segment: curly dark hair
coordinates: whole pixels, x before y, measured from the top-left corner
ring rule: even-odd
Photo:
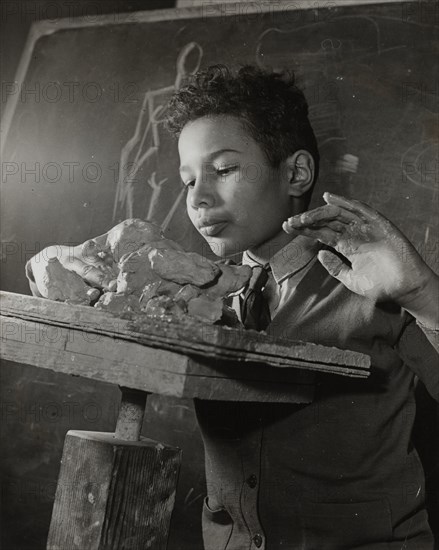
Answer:
[[[165,126],[174,136],[178,138],[184,126],[188,123],[204,116],[223,115],[232,115],[240,118],[245,128],[261,147],[271,165],[276,168],[296,150],[305,149],[312,155],[315,165],[314,184],[317,178],[319,166],[319,154],[316,139],[308,117],[308,105],[303,93],[295,84],[294,72],[269,72],[250,65],[246,65],[234,71],[223,65],[213,65],[189,77],[187,84],[174,93],[168,104],[168,113],[165,120]],[[303,197],[309,202],[312,189]]]

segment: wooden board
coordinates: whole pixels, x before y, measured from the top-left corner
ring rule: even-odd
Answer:
[[[197,357],[208,357],[211,365],[219,361],[260,363],[276,367],[291,367],[309,370],[327,372],[356,377],[367,377],[371,358],[361,353],[308,343],[282,339],[276,340],[266,334],[248,330],[231,328],[214,325],[207,326],[188,317],[186,321],[152,319],[144,315],[138,315],[131,319],[121,319],[90,307],[69,305],[39,298],[2,292],[0,296],[1,310],[3,316],[48,326],[64,328],[83,332],[89,335],[105,335],[155,348],[171,351],[181,355]],[[21,338],[19,326],[5,325],[2,335],[7,338]],[[92,343],[94,338],[87,336]]]

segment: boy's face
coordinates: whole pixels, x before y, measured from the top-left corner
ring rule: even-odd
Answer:
[[[179,138],[180,170],[182,181],[187,187],[187,210],[192,223],[206,240],[214,253],[223,257],[257,247],[282,232],[282,223],[290,214],[290,201],[287,178],[281,176],[282,171],[271,166],[260,146],[247,132],[237,117],[229,116],[202,117],[187,124],[183,129]]]

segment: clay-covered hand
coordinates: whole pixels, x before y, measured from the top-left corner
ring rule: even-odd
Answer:
[[[109,262],[106,253],[96,240],[90,240],[76,247],[66,246],[50,246],[32,258],[29,263],[33,280],[34,293],[46,298],[59,301],[67,301],[73,303],[88,304],[99,296],[99,289],[109,290],[115,287],[115,281],[117,274],[114,268],[113,261]]]
[[[427,265],[414,247],[398,228],[382,215],[364,203],[331,194],[325,193],[324,198],[326,205],[290,218],[283,225],[283,229],[288,233],[298,232],[316,239],[334,249],[349,261],[345,262],[331,251],[323,250],[319,252],[319,260],[331,275],[338,279],[348,288],[354,292],[379,301],[390,300],[409,310],[416,308],[427,300],[431,301],[435,297],[430,294],[437,286],[438,277]]]
[[[106,233],[75,247],[59,245],[49,247],[45,249],[30,260],[27,269],[33,293],[46,298],[62,301],[69,301],[73,303],[89,303],[99,297],[99,292],[93,291],[90,287],[111,291],[115,290],[119,269],[117,263],[123,255],[138,249],[148,243],[162,240],[163,236],[159,227],[155,224],[138,219],[128,219],[118,224]]]

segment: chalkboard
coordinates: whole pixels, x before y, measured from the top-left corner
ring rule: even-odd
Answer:
[[[250,2],[246,4],[224,1],[218,6],[206,1],[201,8],[121,14],[34,24],[15,82],[2,84],[2,161],[1,166],[2,290],[29,293],[23,270],[25,259],[50,243],[77,243],[103,232],[118,221],[131,215],[152,219],[165,226],[167,234],[192,249],[203,250],[203,244],[186,217],[179,180],[176,144],[163,131],[161,120],[168,96],[181,84],[182,74],[219,62],[234,65],[251,62],[266,67],[294,69],[308,99],[322,158],[321,174],[313,204],[319,203],[325,189],[368,201],[402,227],[437,272],[438,194],[437,124],[439,107],[435,2],[383,2],[378,4],[341,1],[310,2],[311,9],[301,9],[307,2]],[[69,429],[112,431],[119,399],[117,388],[95,384],[5,363],[2,367],[3,400],[10,414],[2,425],[9,450],[5,460],[5,492],[11,525],[28,527],[29,548],[35,548],[48,526],[64,434]],[[150,396],[144,435],[182,448],[184,456],[169,548],[175,550],[201,548],[200,508],[205,491],[203,451],[191,402]],[[430,409],[419,422],[424,431],[420,436],[429,458],[426,470],[430,483],[430,517],[437,518],[437,432]],[[422,395],[421,406],[428,410],[428,398]],[[39,521],[39,538],[32,536]]]
[[[165,228],[167,234],[188,248],[198,250],[207,248],[192,228],[185,212],[183,191],[179,180],[176,144],[164,131],[162,122],[168,98],[189,73],[213,63],[242,64],[251,62],[263,67],[294,69],[307,97],[322,157],[321,175],[313,203],[318,203],[324,190],[340,192],[369,202],[400,225],[435,269],[437,259],[438,203],[437,116],[439,108],[437,83],[438,71],[434,19],[425,8],[397,2],[375,5],[348,5],[331,3],[306,10],[297,10],[297,5],[256,5],[205,4],[199,8],[111,15],[88,21],[72,19],[35,24],[15,83],[4,84],[3,97],[9,97],[4,115],[2,178],[3,289],[26,292],[26,284],[22,270],[25,258],[50,242],[76,243],[101,233],[120,220],[132,216],[154,220]]]

